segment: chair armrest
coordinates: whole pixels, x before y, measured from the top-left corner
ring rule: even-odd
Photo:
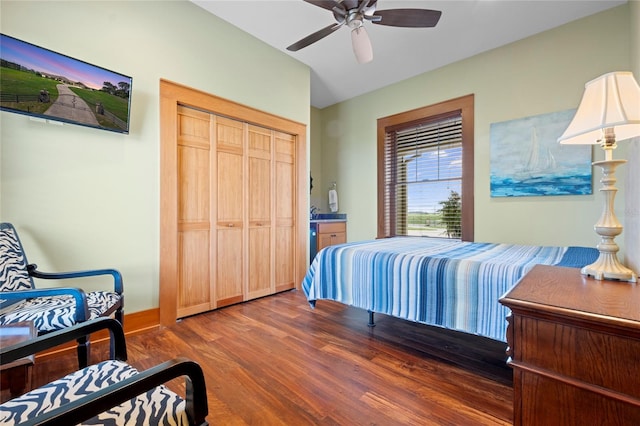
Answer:
[[[16,360],[59,345],[68,342],[84,337],[90,334],[104,329],[108,329],[110,333],[110,353],[111,359],[126,361],[127,357],[126,345],[123,327],[117,320],[106,317],[102,317],[92,320],[87,321],[64,329],[39,336],[37,338],[9,346],[0,348],[0,359],[2,364],[6,364]]]
[[[76,310],[76,321],[81,322],[85,321],[89,316],[88,306],[85,292],[82,289],[70,287],[57,287],[59,288],[54,288],[11,291],[5,291],[0,293],[0,299],[7,300],[19,300],[32,298],[54,296],[69,295],[74,297]]]
[[[111,408],[121,404],[143,393],[178,377],[186,376],[186,411],[191,425],[208,425],[206,419],[208,408],[206,386],[202,369],[198,364],[185,358],[177,358],[151,368],[106,388],[101,389],[71,403],[65,405],[22,424],[25,425],[65,425],[76,424],[91,418]]]
[[[123,290],[123,281],[121,273],[114,269],[108,269],[90,270],[66,272],[52,273],[37,271],[37,264],[29,264],[27,267],[29,275],[36,278],[45,279],[63,279],[87,277],[105,275],[111,275],[114,280],[114,291],[122,296]]]

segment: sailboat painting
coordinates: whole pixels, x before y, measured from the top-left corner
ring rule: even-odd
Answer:
[[[492,197],[507,197],[561,195],[584,195],[592,193],[592,147],[588,145],[561,145],[557,141],[569,124],[575,113],[575,109],[490,124],[490,184]]]

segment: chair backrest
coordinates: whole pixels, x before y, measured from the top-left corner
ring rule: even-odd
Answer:
[[[0,223],[0,292],[9,291],[28,290],[34,288],[34,282],[27,269],[28,262],[16,230],[12,224],[8,223]],[[0,308],[4,307],[7,301],[0,301]]]

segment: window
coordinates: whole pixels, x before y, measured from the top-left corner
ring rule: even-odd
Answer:
[[[461,98],[387,117],[378,120],[378,238],[402,235],[416,235],[467,240],[473,241],[473,94]]]

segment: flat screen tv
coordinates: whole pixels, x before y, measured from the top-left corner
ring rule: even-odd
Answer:
[[[123,133],[129,133],[132,78],[17,39],[0,33],[0,109],[43,119],[85,126]]]

